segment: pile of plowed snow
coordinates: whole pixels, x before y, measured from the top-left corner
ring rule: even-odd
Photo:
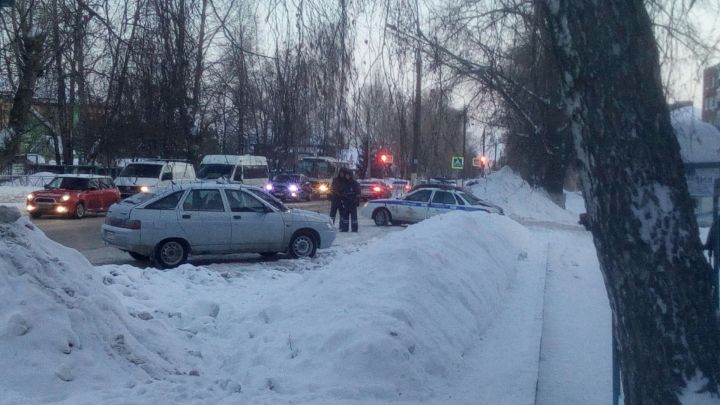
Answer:
[[[0,389],[3,403],[32,403],[61,400],[72,392],[91,390],[117,385],[132,385],[150,379],[163,379],[167,376],[186,372],[184,362],[168,349],[166,338],[173,336],[160,324],[150,325],[144,321],[130,316],[115,294],[106,288],[102,278],[82,255],[50,240],[14,208],[0,205],[0,360]]]
[[[444,403],[458,390],[468,391],[457,384],[474,364],[467,364],[466,355],[481,347],[483,335],[504,306],[509,289],[515,285],[517,269],[536,268],[543,272],[544,261],[526,228],[507,217],[494,214],[459,212],[438,216],[373,241],[351,253],[338,253],[328,265],[325,259],[296,261],[298,271],[283,272],[246,264],[197,267],[188,264],[169,271],[113,265],[94,268],[78,253],[52,242],[14,210],[2,208],[0,230],[0,386],[4,403],[64,402],[69,404],[114,403],[172,403],[195,404],[220,403]]]
[[[470,187],[471,191],[477,196],[501,206],[507,215],[520,220],[551,221],[572,224],[577,224],[577,216],[552,202],[546,191],[540,188],[534,188],[513,172],[511,168],[507,166],[489,175],[485,178],[478,179],[478,183]]]
[[[148,272],[129,266],[104,266],[98,269],[114,280],[110,285],[121,295],[125,305],[161,318],[173,313],[172,322],[198,344],[199,372],[210,380],[225,381],[236,388],[234,393],[197,388],[193,391],[196,404],[235,401],[239,403],[310,403],[314,404],[403,402],[408,403],[443,403],[450,389],[467,368],[464,356],[482,344],[482,336],[503,305],[508,289],[513,285],[517,269],[544,260],[534,253],[528,230],[509,218],[497,215],[458,212],[433,218],[372,242],[355,253],[338,255],[329,265],[319,267],[305,260],[305,270],[292,272],[250,271],[244,265],[223,275],[187,264],[171,272]],[[143,401],[154,401],[162,394],[145,386]],[[166,398],[187,403],[188,398],[169,393]]]

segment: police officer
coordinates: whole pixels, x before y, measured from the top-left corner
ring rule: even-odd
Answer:
[[[335,219],[339,209],[340,211],[340,216],[342,221],[341,201],[342,193],[343,195],[346,180],[343,167],[341,168],[336,177],[332,179],[330,194],[331,205],[330,212],[330,217],[334,225],[336,223]]]
[[[358,223],[357,208],[359,203],[361,192],[359,183],[353,178],[353,173],[349,169],[343,168],[344,182],[341,197],[341,212],[340,232],[348,232],[349,228],[351,228],[353,232],[358,232]],[[352,220],[351,226],[350,224],[350,220]]]

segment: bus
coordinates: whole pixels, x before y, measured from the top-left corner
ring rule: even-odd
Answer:
[[[341,168],[350,168],[350,163],[330,157],[321,157],[309,156],[307,157],[302,157],[298,163],[297,172],[306,176],[312,184],[313,194],[323,197],[325,197],[329,194],[332,181],[338,175]]]

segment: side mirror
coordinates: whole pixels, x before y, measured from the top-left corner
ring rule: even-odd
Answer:
[[[96,187],[90,187],[89,186],[88,191],[96,191],[99,189]]]
[[[169,181],[173,179],[172,172],[167,172],[169,173],[163,173],[161,177],[161,181]]]
[[[49,184],[46,184],[42,187],[45,189],[50,189],[50,188]]]

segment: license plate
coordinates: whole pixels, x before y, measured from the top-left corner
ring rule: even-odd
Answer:
[[[110,231],[105,231],[105,239],[110,242],[115,241],[115,236],[116,236],[114,232]]]

